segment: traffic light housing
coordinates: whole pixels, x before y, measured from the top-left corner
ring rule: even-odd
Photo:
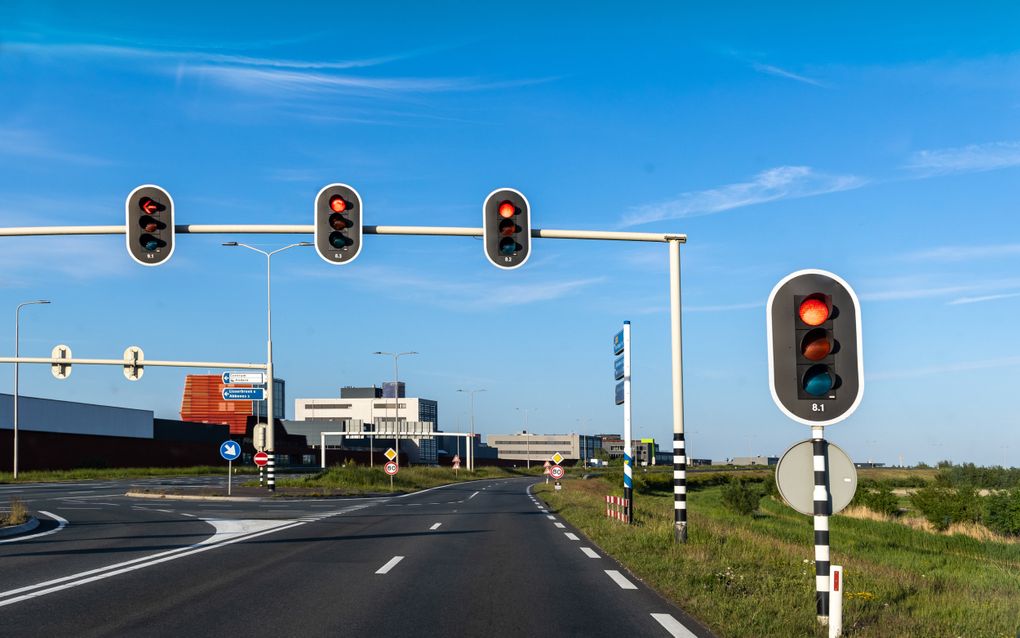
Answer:
[[[845,419],[858,407],[863,394],[863,367],[861,341],[861,320],[859,300],[851,287],[834,273],[818,270],[801,270],[788,275],[775,286],[769,298],[767,309],[770,387],[773,398],[779,408],[793,420],[810,425],[829,425]]]
[[[166,262],[172,256],[175,246],[174,207],[172,198],[166,190],[156,185],[147,184],[138,187],[129,194],[126,200],[126,230],[125,234],[128,253],[136,262],[145,266],[156,266]]]
[[[502,188],[493,191],[486,198],[483,204],[483,244],[486,257],[494,265],[503,269],[514,269],[524,264],[530,256],[531,240],[530,205],[527,199],[521,192],[511,188]]]
[[[362,246],[363,216],[362,200],[359,193],[351,186],[340,183],[335,183],[322,188],[315,198],[314,211],[315,248],[324,261],[334,264],[344,264],[354,260],[360,252]]]

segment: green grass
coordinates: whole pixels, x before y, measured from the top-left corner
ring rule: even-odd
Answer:
[[[637,495],[635,525],[629,526],[605,517],[604,494],[620,494],[619,481],[568,481],[559,493],[542,484],[537,490],[561,515],[651,585],[724,637],[795,636],[827,636],[814,617],[813,520],[770,498],[764,498],[758,515],[742,517],[723,508],[719,486],[692,489],[688,494],[689,538],[687,545],[673,544],[673,495]],[[935,534],[889,522],[835,516],[830,520],[833,563],[845,566],[844,635],[849,637],[952,636],[1014,638],[1020,628],[1020,544],[981,541],[968,537]]]
[[[319,473],[302,477],[277,479],[277,487],[306,488],[313,493],[354,494],[390,492],[390,476],[386,474],[379,463],[374,468],[351,464],[332,466]],[[457,472],[450,468],[442,467],[413,466],[402,467],[392,480],[393,491],[408,492],[458,482],[481,479],[504,478],[526,475],[528,470],[482,466],[471,472],[462,469]],[[541,473],[541,468],[532,468],[532,474]]]
[[[169,476],[227,474],[227,466],[203,466],[172,468],[86,468],[69,470],[35,471],[19,472],[18,483],[43,482],[82,480],[106,480]],[[0,484],[15,482],[12,473],[6,472],[0,472]],[[241,472],[249,475],[256,470],[246,469]]]

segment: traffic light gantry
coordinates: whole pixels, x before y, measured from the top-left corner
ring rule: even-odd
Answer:
[[[173,255],[175,244],[174,208],[173,199],[166,190],[156,185],[148,184],[135,188],[126,198],[126,242],[129,255],[138,263],[147,266],[155,266],[165,263]]]
[[[856,294],[846,282],[832,273],[819,270],[801,270],[788,275],[775,286],[769,298],[767,311],[770,389],[777,406],[793,420],[810,425],[829,425],[845,419],[858,407],[863,394],[863,373],[860,306]]]

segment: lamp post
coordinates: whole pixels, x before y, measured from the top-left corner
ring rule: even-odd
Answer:
[[[293,244],[268,252],[240,242],[225,242],[222,246],[235,247],[240,246],[261,254],[265,256],[267,260],[266,274],[267,296],[267,363],[266,367],[267,407],[267,413],[266,444],[268,457],[267,469],[267,487],[270,492],[275,492],[275,452],[274,419],[274,387],[271,321],[271,257],[275,254],[296,247],[313,246],[311,242],[301,242]]]
[[[457,389],[458,392],[468,393],[470,397],[470,421],[471,443],[467,448],[468,462],[468,468],[471,472],[475,470],[475,432],[474,409],[474,394],[478,392],[483,392],[487,389],[475,389],[471,390]]]
[[[413,351],[396,353],[376,351],[372,354],[379,355],[387,355],[393,357],[394,367],[394,400],[395,409],[394,426],[395,450],[397,453],[397,463],[399,464],[399,389],[398,360],[400,356],[407,355],[416,355],[420,353]]]
[[[18,402],[19,380],[19,364],[16,359],[15,364],[13,401],[13,479],[18,479]],[[20,332],[20,309],[27,305],[50,304],[50,300],[37,300],[20,303],[16,309],[16,340],[15,358],[19,358]]]
[[[537,410],[537,408],[521,408],[519,407],[515,410],[523,411],[524,419],[524,433],[526,437],[526,445],[527,467],[530,470],[530,435],[527,431],[528,412],[531,411]]]

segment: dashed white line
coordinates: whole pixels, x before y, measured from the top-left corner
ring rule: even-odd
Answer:
[[[632,583],[617,570],[604,570],[607,575],[617,584],[623,589],[637,590],[637,586]]]
[[[566,528],[565,527],[564,523],[556,522],[554,524],[557,528],[562,529]]]
[[[696,635],[689,630],[681,623],[669,614],[659,613],[652,613],[651,616],[658,622],[675,638],[696,638]]]
[[[550,520],[555,520],[555,516],[551,515],[547,515],[547,518]]]
[[[565,536],[569,539],[573,541],[580,541],[579,537],[574,534],[569,532],[565,532]]]
[[[469,496],[467,500],[469,500],[471,499],[480,493],[479,491],[475,491],[471,496]]]
[[[599,554],[595,552],[595,551],[588,547],[581,547],[580,549],[584,554],[590,558],[596,558],[594,559],[600,558]]]
[[[438,529],[441,525],[443,523],[438,522],[429,527],[430,531]]]
[[[394,556],[394,557],[374,573],[379,574],[386,574],[402,560],[403,560],[404,556]]]
[[[186,513],[181,513],[182,516],[191,517],[197,517],[197,515]]]

